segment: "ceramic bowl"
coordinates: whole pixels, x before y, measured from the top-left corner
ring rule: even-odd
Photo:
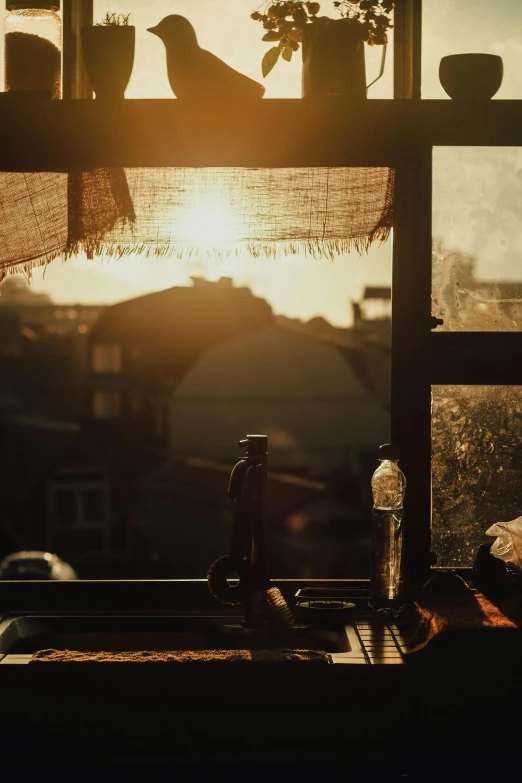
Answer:
[[[440,82],[446,93],[454,100],[482,100],[489,99],[496,94],[502,83],[503,75],[503,62],[501,57],[497,55],[477,53],[451,55],[441,58],[439,73]]]

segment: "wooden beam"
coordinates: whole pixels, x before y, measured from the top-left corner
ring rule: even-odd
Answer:
[[[0,170],[67,170],[73,168],[124,166],[236,166],[261,167],[333,166],[337,165],[370,166],[386,165],[401,144],[401,139],[393,136],[399,129],[400,108],[390,101],[384,123],[380,121],[379,102],[365,101],[363,106],[348,110],[342,102],[313,103],[301,100],[275,100],[246,105],[192,107],[174,100],[127,100],[117,104],[104,104],[98,101],[40,101],[38,105],[20,100],[16,106],[12,102],[4,123],[0,112]]]
[[[401,449],[401,464],[408,481],[405,504],[405,562],[409,585],[423,584],[429,573],[431,506],[431,457],[430,382],[429,367],[423,362],[430,336],[431,290],[431,201],[432,197],[431,176],[431,147],[417,143],[412,146],[409,159],[400,164],[396,171],[395,210],[393,235],[392,322],[391,438]]]
[[[453,332],[449,331],[443,332],[435,331],[430,335],[429,350],[434,354],[438,354],[440,363],[444,361],[444,356],[453,352],[470,355],[483,352],[495,354],[513,354],[522,352],[522,332],[517,331],[509,332],[502,331],[494,332]],[[515,372],[522,383],[522,368],[516,367]]]
[[[423,0],[410,0],[413,4],[412,15],[412,72],[412,98],[419,101],[422,97],[422,4]]]
[[[178,100],[126,100],[116,104],[105,104],[96,100],[36,101],[5,92],[0,98],[0,170],[15,171],[62,170],[118,166],[235,166],[258,167],[343,166],[396,166],[410,157],[414,145],[495,145],[522,146],[522,101],[486,101],[464,106],[453,101],[365,100],[355,107],[335,98],[318,102],[305,100],[264,100],[253,104],[195,107]]]
[[[483,384],[522,385],[522,372],[520,360],[522,355],[522,332],[472,332],[468,333],[434,332],[430,337],[428,349],[425,354],[424,360],[430,368],[430,376],[432,384],[468,385]]]
[[[394,99],[411,99],[413,94],[412,51],[413,34],[412,17],[412,0],[397,0],[394,13]]]
[[[414,99],[419,100],[421,96],[422,42],[422,0],[397,0],[394,12],[394,98],[399,99]]]
[[[426,354],[424,358],[430,369],[430,384],[435,385],[454,385],[458,386],[467,385],[508,385],[522,386],[522,373],[520,369],[522,350],[511,353],[503,352],[489,352],[485,351],[469,353],[454,351],[442,356],[438,354]]]

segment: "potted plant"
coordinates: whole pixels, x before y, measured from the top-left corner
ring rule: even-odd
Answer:
[[[302,43],[303,71],[302,94],[304,98],[336,93],[355,100],[366,98],[366,81],[364,51],[364,44],[387,46],[387,30],[392,27],[394,0],[340,0],[334,3],[341,16],[335,19],[319,15],[320,6],[319,2],[304,2],[300,0],[271,0],[262,5],[260,9],[251,14],[251,18],[262,23],[265,32],[262,40],[276,44],[264,54],[262,65],[263,76],[267,76],[280,58],[289,62]],[[384,48],[381,75],[384,67]]]
[[[134,61],[135,43],[135,27],[129,25],[130,15],[119,14],[107,12],[104,18],[93,26],[82,28],[82,42],[85,65],[88,76],[97,99],[114,100],[122,100],[125,96],[125,91],[131,76]]]

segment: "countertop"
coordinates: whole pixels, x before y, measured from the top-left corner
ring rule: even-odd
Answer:
[[[97,769],[106,764],[113,766],[165,765],[172,769],[189,764],[240,767],[246,775],[262,764],[289,765],[308,773],[315,768],[321,776],[334,771],[349,777],[375,779],[376,772],[390,780],[468,779],[496,771],[502,749],[518,748],[518,722],[512,718],[512,708],[522,698],[522,658],[518,634],[503,634],[503,628],[469,637],[468,648],[454,646],[450,635],[445,643],[403,663],[405,648],[397,623],[377,624],[363,618],[355,618],[352,624],[362,642],[363,654],[354,658],[351,665],[193,663],[186,665],[166,664],[9,665],[8,656],[0,667],[0,729],[7,758],[4,767],[20,770],[20,764],[58,764],[60,770]],[[68,587],[59,598],[66,605],[72,595],[81,596],[86,589]],[[150,600],[152,593],[174,596],[171,585],[144,590]],[[31,748],[30,760],[15,751]],[[61,592],[54,587],[47,590],[47,596]],[[116,587],[120,602],[123,587]],[[26,604],[28,591],[18,604]]]

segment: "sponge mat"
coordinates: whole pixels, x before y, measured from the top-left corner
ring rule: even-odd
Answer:
[[[87,652],[64,650],[49,649],[36,652],[29,663],[114,663],[118,662],[149,663],[217,662],[292,662],[331,663],[331,658],[327,653],[310,650],[229,650],[177,651],[138,651],[113,653],[109,652]]]

